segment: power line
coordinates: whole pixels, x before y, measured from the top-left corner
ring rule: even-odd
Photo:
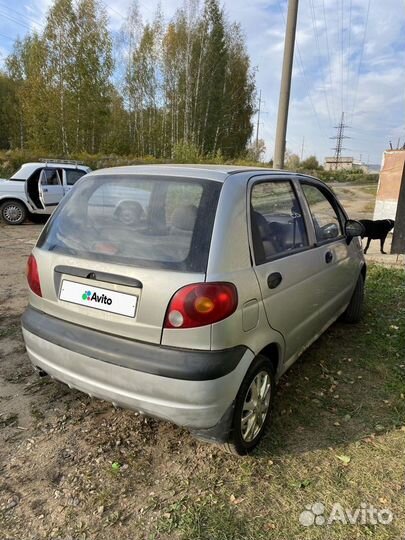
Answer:
[[[334,122],[337,124],[338,118],[335,106],[335,100],[333,99],[334,93],[334,88],[332,75],[331,60],[329,41],[327,19],[326,15],[325,0],[322,0],[323,15],[325,26],[325,37],[327,54],[328,64],[329,82],[330,86],[329,91],[331,103],[333,110]]]
[[[31,30],[31,27],[22,22],[17,19],[10,16],[5,13],[0,11],[0,16],[1,14],[4,18],[5,17],[16,24],[17,24],[26,28],[30,30]]]
[[[2,2],[0,2],[0,6],[2,9],[6,9],[16,14],[20,17],[22,17],[27,20],[33,24],[35,24],[41,27],[44,27],[44,25],[36,20],[10,7]]]
[[[12,41],[15,41],[15,38],[13,38],[4,34],[0,33],[0,36],[4,38],[8,39]]]
[[[124,20],[127,20],[127,17],[123,15],[117,10],[105,2],[101,2],[105,7],[108,11],[108,9],[116,14]]]
[[[349,9],[349,17],[348,38],[347,55],[348,63],[347,61],[348,66],[346,72],[347,75],[346,80],[346,103],[348,100],[348,92],[350,80],[350,57],[351,41],[352,19],[352,0],[350,0]]]
[[[127,15],[123,15],[116,9],[106,2],[104,1],[105,2],[101,2],[104,6],[112,12],[114,13],[124,20],[127,21],[128,18]],[[141,14],[142,9],[144,9],[148,11],[152,14],[153,14],[153,12],[151,8],[138,2],[139,7],[139,11]]]
[[[359,60],[355,85],[354,97],[352,103],[352,107],[351,111],[350,120],[352,122],[355,109],[357,100],[358,87],[362,62],[363,58],[365,43],[367,32],[369,17],[370,10],[371,0],[369,0],[367,9],[363,36],[360,55]]]
[[[324,77],[324,72],[319,37],[315,10],[313,0],[310,0],[310,7],[312,22],[313,31],[315,39],[320,70],[323,79]],[[328,96],[326,90],[324,83],[323,86],[323,91],[327,108],[328,117],[330,126],[332,124],[331,116],[330,112]]]
[[[311,107],[318,124],[319,129],[325,133],[320,121],[319,116],[316,110],[309,90],[310,86],[308,78],[307,78],[299,46],[298,40],[296,40],[296,47],[300,70],[303,77],[306,83],[305,85],[308,90],[307,94],[306,94],[310,102]],[[283,11],[279,2],[278,1],[277,6],[281,14],[285,26],[286,22],[285,17]]]

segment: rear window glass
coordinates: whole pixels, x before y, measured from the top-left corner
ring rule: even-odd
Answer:
[[[184,271],[202,272],[206,270],[212,230],[221,184],[212,181],[135,176],[100,176],[90,177],[80,183],[63,201],[44,230],[38,242],[38,247],[51,251],[56,251],[83,258],[92,258],[136,266],[166,268]]]

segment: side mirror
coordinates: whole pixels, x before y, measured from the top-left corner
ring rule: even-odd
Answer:
[[[347,244],[349,245],[353,238],[359,236],[363,237],[365,233],[365,228],[362,223],[358,221],[350,219],[348,219],[345,224],[345,235],[347,239]]]

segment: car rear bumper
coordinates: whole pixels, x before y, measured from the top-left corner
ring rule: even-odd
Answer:
[[[210,430],[222,422],[221,431],[229,431],[230,416],[229,412],[243,378],[254,356],[250,350],[244,347],[238,347],[224,351],[197,351],[162,347],[119,338],[67,323],[29,307],[23,316],[22,322],[24,339],[31,362],[52,377],[92,396],[129,408],[199,431],[208,430],[205,438],[210,438]],[[216,428],[215,439],[220,438]],[[97,340],[101,340],[101,345],[96,346]]]

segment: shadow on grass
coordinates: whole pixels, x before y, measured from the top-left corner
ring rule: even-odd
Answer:
[[[388,270],[373,265],[369,270],[366,289],[366,303],[362,322],[358,325],[334,324],[314,345],[310,347],[282,379],[279,386],[272,426],[257,452],[257,457],[269,453],[273,455],[295,454],[348,443],[402,426],[405,422],[405,274],[402,270]]]

